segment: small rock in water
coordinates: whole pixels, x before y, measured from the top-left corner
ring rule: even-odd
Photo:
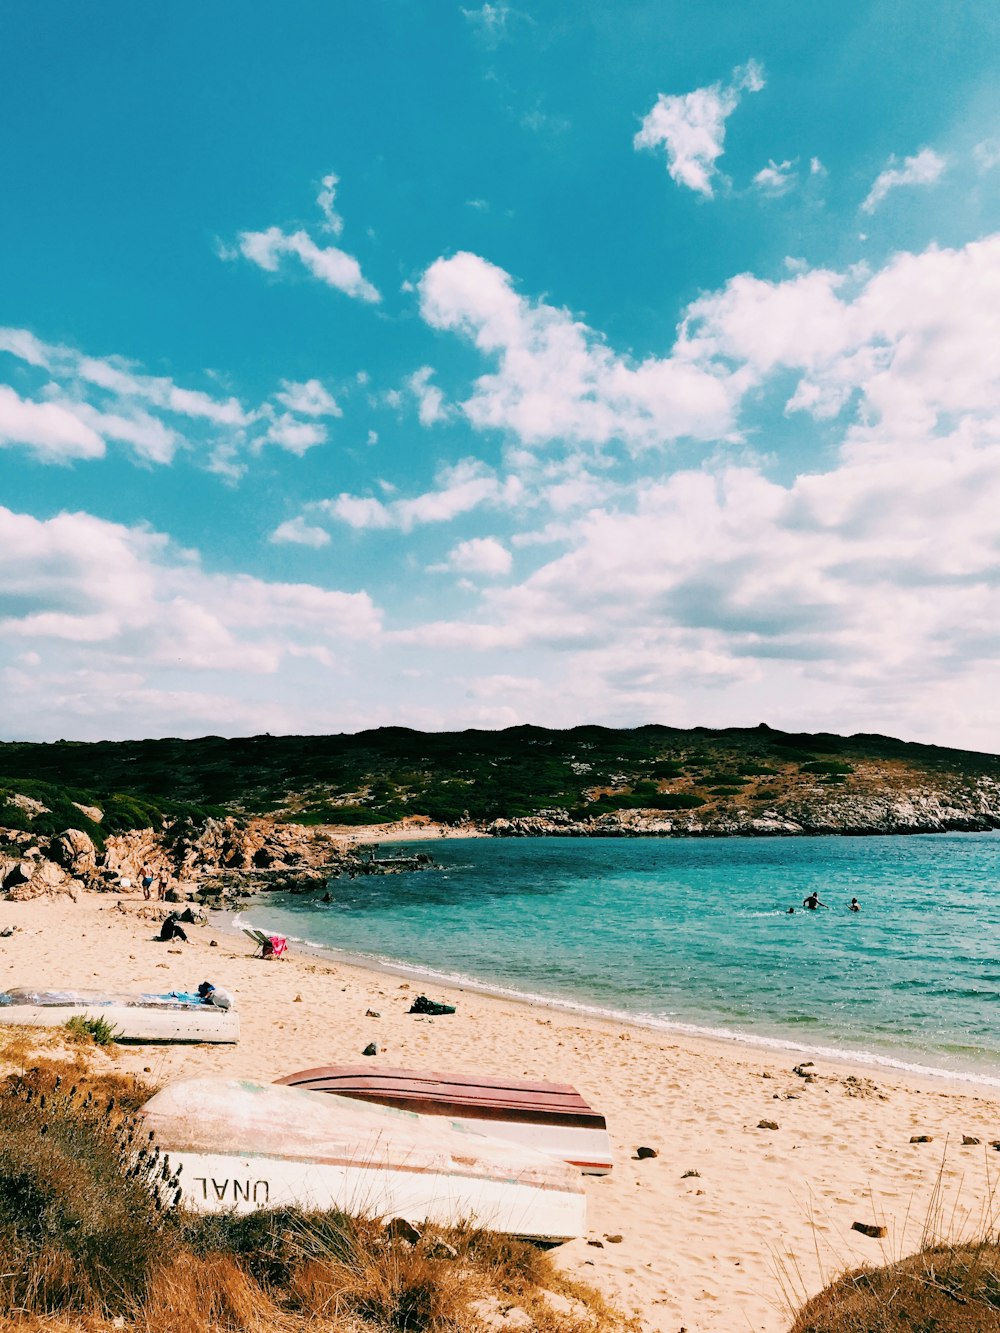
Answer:
[[[375,1043],[371,1041],[364,1049],[362,1053],[365,1056],[373,1056],[377,1055],[377,1047]]]
[[[658,1158],[658,1150],[647,1146],[639,1146],[636,1150],[635,1155],[636,1159],[641,1160]]]
[[[852,1230],[856,1231],[870,1238],[883,1238],[887,1236],[888,1232],[886,1227],[882,1225],[870,1224],[856,1221],[852,1225]]]
[[[767,1119],[763,1119],[758,1122],[757,1128],[767,1130],[778,1130],[779,1126],[778,1123]]]

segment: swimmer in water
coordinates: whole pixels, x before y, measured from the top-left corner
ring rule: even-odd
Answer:
[[[802,905],[810,910],[816,910],[817,907],[826,907],[827,905],[821,902],[816,892],[814,891],[804,899]]]
[[[856,897],[853,897],[849,906],[849,910],[852,912],[860,912],[861,908],[859,903]]]
[[[794,914],[795,910],[794,907],[789,907],[787,910],[786,914]]]

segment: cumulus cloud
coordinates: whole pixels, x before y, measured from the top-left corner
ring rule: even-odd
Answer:
[[[450,258],[435,261],[419,282],[421,314],[429,325],[461,334],[497,363],[497,371],[481,376],[461,409],[475,427],[507,430],[529,446],[555,440],[599,446],[617,438],[635,449],[688,436],[704,439],[723,435],[731,428],[734,397],[738,390],[721,367],[703,368],[682,355],[632,363],[614,354],[597,334],[565,310],[519,296],[508,273],[471,253],[461,252]]]
[[[343,494],[334,499],[318,502],[314,508],[357,529],[396,529],[407,531],[419,525],[444,522],[485,505],[504,506],[515,502],[520,493],[519,483],[513,477],[502,483],[493,470],[477,460],[468,459],[440,470],[436,488],[413,498],[402,498],[386,502],[372,497],[360,497]]]
[[[0,508],[0,563],[5,571],[0,599],[0,660],[16,677],[23,654],[34,654],[33,674],[39,687],[52,684],[54,712],[70,707],[57,677],[79,694],[75,707],[80,713],[92,708],[99,719],[115,679],[128,674],[132,690],[155,690],[159,672],[202,691],[205,678],[225,676],[230,699],[240,696],[240,682],[277,673],[290,658],[317,650],[334,656],[343,644],[371,642],[381,633],[381,614],[367,594],[332,591],[306,584],[269,582],[247,575],[216,574],[203,568],[196,555],[175,548],[165,535],[142,528],[110,523],[84,513],[62,513],[46,521]],[[13,719],[8,715],[3,722],[9,733]]]
[[[411,376],[406,383],[417,400],[419,420],[423,426],[432,426],[448,416],[444,403],[444,395],[440,388],[430,383],[434,373],[431,367],[425,366]]]
[[[449,552],[448,561],[450,568],[465,574],[480,575],[496,577],[508,574],[512,566],[512,554],[497,538],[486,537],[470,539],[459,543]]]
[[[796,175],[794,164],[788,160],[777,163],[771,158],[767,166],[758,171],[753,178],[753,184],[763,193],[773,196],[779,196],[788,192],[796,184]]]
[[[895,157],[891,158],[889,164],[877,177],[861,206],[861,211],[872,214],[891,191],[902,186],[917,185],[930,185],[937,182],[947,165],[946,159],[929,148],[923,148],[915,155],[904,159],[899,166]]]
[[[314,548],[318,548],[329,544],[331,540],[330,534],[324,529],[317,526],[308,524],[303,515],[281,523],[270,535],[269,541],[276,544],[296,544]]]
[[[45,461],[68,461],[74,459],[93,459],[104,456],[105,446],[102,437],[69,408],[55,403],[25,400],[8,386],[0,385],[0,445],[25,445]]]
[[[236,251],[224,247],[220,252],[222,258],[230,259],[239,254],[266,272],[278,273],[285,257],[294,256],[313,277],[351,297],[374,304],[381,300],[380,293],[363,275],[359,261],[355,257],[334,245],[321,246],[303,229],[286,231],[276,225],[261,231],[244,231],[238,234]],[[334,174],[324,178],[317,202],[323,215],[322,229],[339,236],[343,228],[343,220],[334,208],[335,189],[339,181]]]
[[[327,441],[327,429],[314,420],[304,421],[297,419],[290,413],[285,413],[276,416],[271,422],[263,438],[285,450],[300,457],[310,449]]]
[[[26,397],[0,382],[0,445],[27,447],[43,462],[71,462],[105,457],[108,441],[126,445],[133,458],[146,464],[169,465],[181,450],[200,450],[208,467],[237,477],[245,469],[242,456],[268,442],[299,455],[327,438],[316,418],[342,415],[340,407],[318,379],[300,383],[283,380],[274,401],[286,410],[279,412],[270,401],[251,408],[236,398],[185,386],[168,377],[149,375],[122,356],[95,357],[64,345],[46,343],[28,330],[0,327],[0,350],[17,359],[37,381],[34,397]]]
[[[746,65],[735,68],[728,84],[717,83],[680,95],[660,94],[655,105],[647,114],[633,140],[635,149],[656,149],[662,144],[666,150],[668,173],[678,183],[709,198],[713,197],[718,158],[723,154],[727,118],[737,109],[744,92],[759,92],[765,85],[763,70],[758,62],[751,60]]]
[[[317,416],[330,416],[341,417],[343,413],[335,400],[319,379],[311,379],[303,383],[282,380],[282,391],[276,395],[276,400],[292,412],[312,417]]]

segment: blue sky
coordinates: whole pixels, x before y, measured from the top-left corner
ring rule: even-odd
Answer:
[[[1000,750],[997,671],[1000,463],[1000,11],[976,0],[938,12],[907,4],[451,3],[423,0],[285,6],[181,2],[160,10],[130,4],[10,6],[0,15],[0,564],[0,729],[6,737],[73,738],[350,730],[393,722],[420,727],[664,723],[862,730]]]

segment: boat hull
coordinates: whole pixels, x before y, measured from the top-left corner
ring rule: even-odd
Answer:
[[[388,1068],[379,1070],[361,1066],[331,1066],[300,1071],[276,1081],[280,1084],[353,1098],[364,1102],[414,1111],[419,1114],[444,1117],[477,1133],[520,1144],[569,1163],[586,1174],[605,1175],[613,1169],[611,1144],[604,1117],[591,1108],[576,1089],[568,1085],[522,1082]]]
[[[548,1243],[559,1243],[581,1234],[585,1228],[585,1199],[577,1172],[543,1155],[474,1134],[440,1120],[334,1097],[317,1098],[295,1089],[227,1080],[200,1079],[174,1084],[154,1096],[139,1113],[173,1168],[181,1166],[182,1203],[198,1212],[249,1211],[283,1206],[340,1211],[382,1218],[401,1217],[416,1225],[427,1222],[440,1226],[471,1225]]]
[[[115,1002],[80,1001],[73,1003],[0,1003],[0,1024],[34,1027],[60,1027],[76,1016],[90,1020],[102,1019],[115,1029],[115,1040],[138,1043],[202,1043],[233,1044],[239,1041],[240,1030],[239,1015],[233,1010],[225,1011],[209,1005],[160,1005],[140,1003],[142,997],[136,997],[134,1002],[121,1002],[122,997],[115,997]]]

